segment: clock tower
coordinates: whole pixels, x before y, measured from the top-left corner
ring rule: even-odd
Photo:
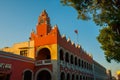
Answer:
[[[51,30],[50,19],[48,16],[47,12],[44,10],[43,11],[40,15],[38,19],[38,23],[36,29],[37,27],[36,31],[37,29],[37,35],[41,36],[41,37],[48,34],[50,31]]]
[[[43,11],[42,12],[38,18],[38,22],[36,26],[36,31],[32,31],[31,34],[30,40],[34,40],[35,52],[39,46],[46,45],[56,44],[57,42],[57,37],[59,34],[59,32],[57,26],[54,26],[53,29],[50,23],[50,19],[46,11],[45,10]]]

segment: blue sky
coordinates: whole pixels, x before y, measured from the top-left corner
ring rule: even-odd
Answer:
[[[79,35],[79,43],[83,48],[87,52],[92,54],[94,59],[95,60],[104,66],[108,69],[112,69],[113,76],[117,70],[120,70],[120,62],[119,64],[113,61],[111,62],[113,63],[108,63],[105,59],[104,54],[100,47],[100,45],[97,40],[96,37],[98,36],[100,27],[95,25],[96,24],[92,21],[86,21],[78,20],[77,17],[77,13],[73,8],[65,6],[62,5],[59,0],[0,0],[0,48],[7,46],[12,46],[13,43],[22,42],[22,41],[26,41],[29,39],[30,33],[32,30],[33,28],[35,31],[38,18],[38,17],[43,10],[46,9],[51,21],[51,25],[53,26],[57,24],[61,34],[65,34],[67,36],[65,37],[70,37],[71,40],[77,43],[77,37],[73,30],[76,30],[77,28]]]

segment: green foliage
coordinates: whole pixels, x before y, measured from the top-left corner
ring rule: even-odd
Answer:
[[[99,36],[97,38],[98,40],[101,44],[102,46],[100,47],[104,50],[105,56],[108,62],[110,62],[113,58],[116,62],[120,62],[120,36],[118,35],[113,31],[112,30],[110,27],[106,27],[102,29],[101,28]]]
[[[105,54],[105,56],[108,62],[112,61],[110,60],[116,60],[114,61],[120,62],[120,0],[61,0],[61,3],[64,5],[73,7],[78,13],[78,19],[86,20],[93,19],[93,20],[97,25],[102,26],[108,26],[110,27],[105,27],[101,30],[100,31],[100,35],[98,36],[98,40],[101,44],[101,48],[104,50]]]
[[[92,17],[94,21],[94,22],[99,25],[101,26],[105,24],[108,24],[109,25],[113,22],[119,22],[120,18],[120,8],[119,10],[120,6],[120,0],[61,0],[61,4],[62,3],[65,5],[73,7],[78,13],[78,19],[87,20],[91,19]],[[92,15],[92,16],[90,15],[91,13]]]

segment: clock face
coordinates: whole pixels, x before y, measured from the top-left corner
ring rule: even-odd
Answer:
[[[40,24],[44,22],[44,20],[42,18],[39,23],[40,23]]]

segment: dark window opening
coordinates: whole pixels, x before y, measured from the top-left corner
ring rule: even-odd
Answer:
[[[82,80],[82,75],[80,75],[80,80]]]
[[[76,77],[76,80],[78,80],[78,74]]]
[[[37,80],[53,80],[50,78],[52,78],[50,73],[46,70],[44,70],[40,72],[39,73],[37,76]],[[28,80],[29,80],[29,79],[28,78]]]
[[[68,72],[67,76],[67,80],[70,80],[70,74]]]
[[[50,55],[46,55],[46,59],[50,59]]]
[[[72,80],[74,80],[74,73],[72,76]]]
[[[61,79],[59,80],[65,80],[65,74],[62,72],[60,76]]]
[[[84,68],[86,68],[86,62],[84,62]]]
[[[65,56],[65,61],[68,62],[69,62],[69,53],[66,53]]]
[[[77,65],[77,57],[75,57],[75,65]]]
[[[71,55],[71,59],[69,60],[71,60],[71,64],[73,64],[73,55]]]
[[[10,75],[12,74],[8,74],[0,73],[0,80],[10,80]]]
[[[43,35],[40,35],[41,38]]]
[[[83,80],[85,80],[85,76],[83,76]]]
[[[24,80],[32,80],[32,72],[30,71],[25,71],[24,74]]]
[[[26,50],[21,50],[20,53],[20,55],[24,56],[28,56],[28,51]]]
[[[60,49],[60,60],[64,60],[63,55],[64,54],[62,49],[61,51]]]
[[[81,65],[81,61],[82,60],[78,59],[79,68]]]
[[[82,69],[83,67],[83,59],[82,61]]]

